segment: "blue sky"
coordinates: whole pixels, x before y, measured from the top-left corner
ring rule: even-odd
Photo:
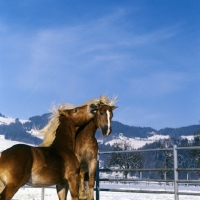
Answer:
[[[151,127],[157,129],[168,127],[177,127],[199,124],[200,116],[200,9],[200,1],[196,0],[191,1],[187,0],[114,0],[100,0],[70,1],[66,0],[50,1],[23,0],[9,2],[4,0],[0,2],[0,112],[6,116],[16,117],[24,119],[37,115],[47,113],[53,102],[57,103],[66,102],[79,105],[89,99],[98,97],[102,94],[106,94],[112,97],[117,94],[119,108],[115,110],[113,119],[132,126]]]

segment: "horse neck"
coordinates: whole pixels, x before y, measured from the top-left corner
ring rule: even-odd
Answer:
[[[92,120],[85,125],[84,127],[80,128],[77,134],[77,138],[83,137],[86,138],[91,138],[95,137],[95,133],[98,127],[95,125],[94,120],[94,119]]]
[[[59,149],[58,148],[63,150],[67,149],[73,151],[74,151],[75,145],[75,141],[76,127],[71,124],[68,120],[64,119],[60,119],[60,124],[57,129],[56,132],[56,136],[54,141],[51,146],[57,149]]]

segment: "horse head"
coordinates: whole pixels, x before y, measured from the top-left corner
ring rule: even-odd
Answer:
[[[109,100],[109,98],[107,96],[103,95],[100,97],[100,104],[95,116],[94,121],[96,125],[102,133],[105,136],[109,136],[112,131],[111,121],[113,116],[113,110],[119,107],[115,106],[114,105],[117,100],[117,97],[113,98],[113,100]]]
[[[59,109],[58,111],[60,115],[60,117],[64,117],[71,122],[76,126],[81,126],[85,124],[91,120],[95,117],[95,114],[99,106],[97,104],[91,103],[92,104],[88,104],[81,106],[75,107],[71,109],[64,109],[66,110]]]
[[[56,131],[61,121],[66,121],[76,128],[77,129],[81,126],[87,123],[95,117],[96,110],[98,109],[99,105],[99,101],[94,100],[86,103],[81,106],[76,106],[69,104],[65,103],[57,106],[52,106],[51,111],[50,120],[48,124],[42,129],[40,130],[36,130],[40,133],[39,134],[44,136],[44,139],[40,146],[50,146],[54,140],[56,136]]]

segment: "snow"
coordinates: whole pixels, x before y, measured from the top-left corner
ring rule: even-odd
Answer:
[[[194,140],[194,136],[192,135],[188,136],[181,136],[182,139],[187,139],[191,141],[192,140]]]
[[[115,200],[121,198],[121,200],[150,200],[148,199],[155,200],[174,200],[174,195],[172,194],[161,194],[139,193],[117,192],[108,192],[100,191],[100,199],[103,200]],[[157,191],[155,190],[164,191],[172,191],[174,186],[170,185],[169,186],[154,184],[146,185],[146,183],[139,184],[141,183],[134,184],[134,183],[130,184],[126,184],[118,183],[120,184],[112,183],[104,183],[100,184],[101,189],[102,188],[126,189],[126,190],[130,189],[135,190],[141,189],[144,190],[148,190]],[[23,187],[17,192],[13,198],[13,200],[41,200],[42,189],[40,188],[25,188]],[[57,195],[56,190],[55,188],[45,188],[44,193],[45,194],[44,199],[47,200],[53,200],[58,199]],[[178,191],[185,192],[199,192],[199,187],[190,186],[188,187],[184,186],[180,186]],[[200,196],[179,195],[179,200],[200,200]],[[67,198],[67,200],[71,199],[70,193]]]
[[[139,193],[117,192],[108,192],[100,191],[100,200],[115,200],[121,198],[121,200],[161,200],[159,199],[166,200],[174,200],[174,194],[161,194]],[[100,183],[100,188],[122,189],[141,190],[139,189],[146,190],[150,190],[154,191],[159,190],[165,191],[165,190],[169,191],[173,191],[173,186],[167,186],[163,184],[162,186],[154,183],[147,185],[143,183],[133,183],[129,184],[115,183]],[[156,133],[151,133],[151,136],[147,138],[128,138],[123,136],[123,134],[120,135],[119,138],[116,138],[111,141],[107,142],[106,144],[110,143],[111,145],[116,142],[117,142],[121,139],[127,139],[132,145],[133,143],[135,150],[143,146],[147,143],[152,143],[157,140],[162,139],[166,139],[170,136],[157,135]],[[21,187],[18,192],[14,195],[13,200],[41,200],[42,188]],[[22,142],[12,141],[5,139],[4,135],[0,135],[0,152],[16,144],[22,144]],[[57,194],[55,188],[45,188],[45,200],[53,200],[58,199]],[[199,192],[200,188],[198,185],[197,187],[191,186],[188,187],[184,186],[179,186],[179,191],[183,192]],[[178,200],[200,200],[200,193],[199,196],[180,195]],[[10,117],[5,118],[0,116],[0,125],[3,124],[7,125],[15,121],[15,119]],[[38,133],[32,129],[29,133],[38,137]],[[187,138],[188,140],[192,140],[194,136],[182,136],[182,138]],[[18,120],[23,124],[29,120]],[[66,199],[69,200],[71,199],[70,193]],[[116,176],[120,176],[120,174],[115,174]]]
[[[149,137],[148,136],[148,140],[152,140],[153,142],[158,140],[161,139],[168,139],[169,137],[169,135],[161,135],[155,134],[153,135]]]
[[[169,135],[164,135],[156,134],[155,132],[151,132],[149,137],[145,138],[136,137],[134,138],[129,138],[124,136],[123,133],[120,133],[118,137],[113,139],[112,140],[105,143],[106,145],[108,144],[113,145],[115,143],[119,143],[121,140],[125,140],[129,142],[134,148],[135,149],[141,148],[142,147],[146,144],[148,144],[152,143],[161,139],[169,139]],[[186,139],[190,140],[190,141],[194,139],[194,136],[192,135],[188,135],[190,136],[181,136],[182,139]],[[98,142],[102,142],[100,141],[98,140]]]
[[[36,129],[32,129],[29,131],[25,131],[30,134],[31,134],[31,135],[41,139],[44,139],[44,135],[41,135]]]
[[[10,117],[6,118],[2,117],[0,117],[0,126],[2,124],[9,125],[10,123],[14,123],[15,121],[15,119]]]
[[[100,191],[100,199],[103,200],[115,200],[121,198],[121,200],[160,200],[160,199],[165,200],[174,200],[174,195],[172,194],[161,194],[139,193],[117,192],[110,192]],[[150,190],[154,191],[159,190],[165,191],[170,191],[174,190],[172,185],[167,186],[163,184],[161,186],[157,184],[153,183],[146,185],[146,183],[134,183],[128,184],[116,183],[110,183],[106,182],[104,183],[100,183],[100,188],[120,189],[143,190]],[[41,200],[42,188],[37,188],[23,187],[18,190],[18,192],[14,195],[13,200]],[[1,151],[21,142],[12,141],[6,140],[5,139],[3,135],[0,135],[0,151]],[[45,200],[53,200],[58,199],[57,195],[56,190],[55,188],[45,188]],[[181,186],[179,191],[184,192],[182,191],[189,192],[198,192],[200,191],[200,187],[198,185],[197,187],[191,186],[187,187],[185,186]],[[198,196],[180,195],[178,200],[200,200],[200,195]],[[72,199],[71,198],[69,193],[67,200],[68,200]],[[135,141],[139,141],[141,140],[137,140]]]
[[[8,125],[15,122],[16,119],[11,117],[1,117],[0,115],[0,125]],[[22,124],[26,122],[29,122],[29,120],[27,120],[19,119],[19,120]]]
[[[107,146],[107,144],[114,145],[112,144],[122,141],[120,140],[125,140],[131,144],[131,146],[132,146],[136,149],[140,148],[144,146],[146,144],[152,143],[160,139],[168,139],[169,137],[169,135],[159,135],[153,132],[151,134],[152,136],[145,138],[136,137],[134,138],[130,138],[123,136],[122,132],[121,134],[120,132],[119,137],[105,143]]]
[[[6,140],[4,135],[0,135],[0,152],[1,152],[6,149],[11,147],[12,146],[16,144],[25,144],[27,143],[17,142],[19,141]],[[28,144],[31,145],[33,144]]]

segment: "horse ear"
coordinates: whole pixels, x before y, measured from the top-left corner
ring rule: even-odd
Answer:
[[[112,106],[112,110],[116,109],[117,108],[119,107],[117,106]]]

